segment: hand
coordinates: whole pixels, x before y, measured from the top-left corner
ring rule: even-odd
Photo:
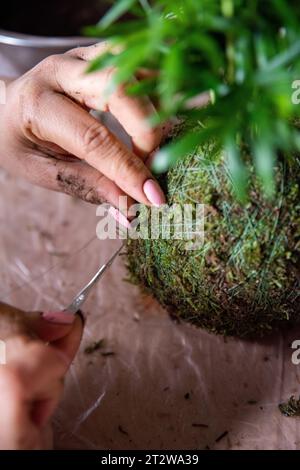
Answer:
[[[10,450],[29,449],[43,449],[51,447],[52,441],[50,422],[53,414],[60,400],[62,394],[64,377],[79,346],[82,334],[83,323],[80,317],[60,312],[43,314],[35,313],[27,313],[0,303],[0,339],[5,342],[6,350],[6,364],[0,366],[0,388],[1,392],[0,409],[0,449]]]
[[[20,78],[10,83],[7,88],[7,103],[0,107],[0,165],[17,175],[24,177],[33,183],[50,189],[67,193],[93,203],[107,201],[118,207],[119,196],[130,195],[129,204],[134,200],[147,204],[164,204],[164,196],[159,186],[144,163],[145,157],[159,145],[161,138],[161,130],[151,128],[146,119],[155,111],[150,101],[128,96],[121,86],[104,102],[104,93],[114,72],[112,68],[86,75],[88,62],[108,48],[104,42],[95,46],[74,49],[65,54],[50,56]],[[128,150],[108,129],[88,113],[91,109],[110,111],[123,126],[132,139],[133,152]]]

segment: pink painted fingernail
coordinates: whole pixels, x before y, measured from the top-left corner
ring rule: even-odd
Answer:
[[[109,210],[109,212],[115,220],[126,228],[130,229],[130,223],[126,217],[117,209],[113,207],[112,206]]]
[[[158,207],[164,204],[166,201],[165,197],[162,190],[156,181],[152,179],[148,179],[144,184],[143,189],[146,196],[150,203],[155,206]]]
[[[42,314],[42,318],[50,323],[62,324],[69,325],[73,323],[75,319],[75,315],[72,314],[72,313],[60,311],[52,311],[50,312],[43,312]]]

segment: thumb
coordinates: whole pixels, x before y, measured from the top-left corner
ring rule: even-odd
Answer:
[[[67,367],[70,366],[72,361],[75,356],[80,345],[81,340],[83,331],[84,320],[80,311],[75,317],[75,320],[73,324],[70,332],[61,338],[51,342],[51,346],[62,353],[65,357],[67,361]]]
[[[71,332],[76,316],[70,313],[61,311],[53,311],[51,312],[30,312],[26,314],[26,324],[30,332],[31,332],[43,341],[48,342],[52,342],[60,339],[65,337]]]
[[[84,318],[80,310],[76,315],[63,311],[54,311],[41,313],[35,312],[29,313],[27,317],[27,327],[43,341],[51,343],[52,348],[53,347],[63,354],[66,361],[66,369],[69,367],[79,347],[82,337],[84,322]]]

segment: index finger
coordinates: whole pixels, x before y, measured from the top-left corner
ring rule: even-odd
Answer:
[[[131,138],[134,152],[143,158],[159,146],[162,138],[162,130],[160,126],[152,127],[148,119],[156,113],[155,107],[147,97],[139,97],[129,96],[126,92],[125,86],[119,85],[116,90],[107,97],[106,109],[117,119]],[[84,88],[79,88],[83,94],[98,96],[107,89],[113,77],[115,70],[105,70],[85,75],[87,64],[83,64],[82,61],[88,62],[107,51],[109,47],[109,43],[102,43],[92,46],[74,49],[67,54],[76,59],[78,63],[68,67],[61,68],[61,74],[58,69],[60,83],[66,92],[76,99],[76,94],[72,90],[78,84],[84,80],[85,84]],[[131,80],[135,80],[134,76]]]

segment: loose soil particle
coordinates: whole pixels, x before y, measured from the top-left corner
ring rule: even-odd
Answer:
[[[287,402],[282,403],[278,406],[281,413],[286,417],[295,417],[300,416],[300,396],[298,400],[293,396],[291,396]]]
[[[92,354],[97,351],[101,349],[104,345],[104,339],[101,339],[92,343],[88,346],[85,348],[84,353],[88,355]]]

